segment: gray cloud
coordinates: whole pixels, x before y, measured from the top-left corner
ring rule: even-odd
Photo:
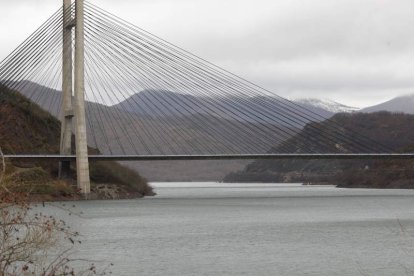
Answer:
[[[98,5],[155,34],[283,96],[292,97],[318,97],[327,98],[353,105],[362,106],[376,103],[401,94],[414,93],[414,13],[414,0],[308,0],[291,0],[287,1],[275,0],[240,1],[234,0],[139,0],[100,0]],[[3,38],[0,47],[0,58],[4,57],[38,25],[42,23],[60,4],[60,0],[30,0],[8,1],[1,0],[1,7],[4,15],[0,20],[0,34]]]

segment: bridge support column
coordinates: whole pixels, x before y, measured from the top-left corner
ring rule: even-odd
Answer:
[[[75,134],[76,152],[77,176],[77,181],[78,187],[82,193],[86,195],[90,193],[90,180],[88,155],[86,127],[85,108],[85,93],[84,70],[84,0],[76,0],[75,5],[75,31],[75,98],[75,108],[76,130]]]
[[[62,100],[61,129],[60,152],[61,155],[68,155],[72,154],[72,117],[73,119],[72,93],[72,37],[73,19],[71,13],[71,0],[63,0],[63,41],[62,58],[63,56],[62,65]],[[61,161],[59,165],[59,178],[68,178],[70,175],[70,161]]]

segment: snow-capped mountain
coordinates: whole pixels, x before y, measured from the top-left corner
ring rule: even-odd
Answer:
[[[349,106],[327,99],[305,98],[301,99],[295,99],[294,101],[297,103],[302,105],[306,107],[310,107],[319,108],[323,110],[325,110],[332,113],[340,113],[345,112],[347,113],[359,111],[359,108]]]
[[[306,116],[313,114],[312,120],[322,120],[332,117],[335,113],[342,112],[351,112],[358,109],[351,107],[329,100],[306,99],[287,101],[271,96],[263,96],[247,97],[230,95],[226,97],[218,98],[193,95],[182,94],[164,90],[144,90],[133,95],[124,101],[119,103],[113,107],[143,116],[162,117],[209,115],[228,120],[233,120],[245,122],[276,123],[282,125],[287,124],[286,115],[292,120],[288,123],[297,127],[302,127],[310,121],[304,119],[303,114]],[[295,108],[299,108],[300,112],[296,112]],[[283,113],[278,113],[279,110],[283,110]],[[168,100],[168,106],[164,103]]]

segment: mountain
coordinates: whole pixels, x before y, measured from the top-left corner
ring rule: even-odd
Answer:
[[[180,152],[193,152],[197,149],[193,147],[194,143],[212,147],[225,151],[231,149],[236,152],[243,150],[243,145],[238,145],[233,142],[244,138],[247,134],[243,130],[244,126],[242,122],[220,118],[211,118],[205,114],[194,114],[186,116],[176,116],[172,114],[165,116],[156,116],[158,113],[148,114],[149,110],[141,113],[126,112],[121,109],[92,102],[87,102],[87,120],[88,144],[106,154],[127,152],[132,153],[150,154],[144,144],[149,145],[149,150],[154,154],[166,152],[172,154],[167,146],[172,145]],[[150,181],[193,181],[197,180],[210,181],[219,181],[229,172],[243,168],[248,162],[244,160],[222,161],[209,161],[191,161],[169,162],[158,161],[134,162],[122,162],[122,164],[138,172]],[[19,87],[20,92],[57,117],[60,109],[61,95],[60,91],[29,82],[23,82],[13,85]],[[259,140],[267,137],[273,132],[271,126],[260,132],[250,133],[246,140]],[[217,123],[214,127],[217,131],[212,132],[209,128],[200,128],[196,123],[204,120]],[[147,135],[155,129],[164,135]],[[180,134],[185,132],[189,134],[184,141]],[[295,133],[299,129],[290,129],[290,133]],[[280,138],[274,137],[276,146]],[[269,148],[263,146],[262,151],[266,152]],[[91,125],[96,127],[91,131]],[[230,128],[239,130],[229,131]],[[162,100],[158,96],[158,102]],[[207,149],[199,149],[205,152]],[[139,135],[140,139],[134,138]]]
[[[98,148],[101,152],[106,154],[128,152],[149,154],[148,150],[154,153],[161,154],[170,149],[158,147],[162,145],[173,145],[180,152],[197,153],[194,144],[203,144],[206,148],[198,149],[207,153],[208,146],[225,152],[231,149],[235,152],[241,152],[245,145],[234,143],[234,141],[260,141],[271,136],[275,141],[274,146],[278,145],[277,141],[286,138],[286,134],[282,137],[275,137],[274,128],[265,117],[259,124],[269,124],[269,128],[261,126],[262,132],[250,132],[248,138],[243,130],[246,126],[242,119],[249,120],[240,110],[246,111],[262,119],[261,113],[251,107],[260,105],[276,107],[282,103],[275,98],[266,96],[247,98],[230,97],[223,99],[217,105],[217,99],[180,94],[162,90],[144,90],[132,96],[126,100],[114,106],[107,106],[92,102],[86,102],[88,126],[96,126],[93,131],[88,127],[88,133],[89,145]],[[121,163],[139,172],[150,181],[192,181],[196,180],[211,181],[218,181],[231,171],[242,169],[248,162],[244,160],[230,161],[130,162]],[[21,92],[57,117],[60,109],[61,92],[31,82],[22,82],[14,85],[19,87]],[[305,107],[313,114],[317,114],[324,117],[331,117],[334,112],[324,109],[328,104],[323,105],[315,100],[299,103],[293,103],[295,108]],[[293,135],[303,127],[306,122],[296,124],[294,129],[290,126],[283,126],[283,121],[279,120],[279,129],[284,129]],[[200,128],[197,122],[214,121],[214,133],[208,128]],[[164,135],[147,135],[155,129]],[[266,152],[271,148],[262,146],[261,151]],[[182,137],[182,133],[188,133],[185,141]],[[231,104],[237,102],[237,109]],[[285,115],[296,116],[294,112]],[[137,132],[141,138],[136,140]],[[232,110],[230,114],[223,110]]]
[[[384,111],[395,112],[399,113],[400,112],[410,114],[414,114],[414,94],[410,95],[408,95],[397,97],[383,103],[362,109],[359,111],[363,112],[372,113],[370,112]]]
[[[327,116],[332,115],[338,113],[348,113],[355,112],[359,110],[359,108],[353,107],[348,106],[328,99],[305,98],[301,99],[299,99],[293,100],[297,103],[309,109],[314,109],[314,112],[319,113],[326,112]]]
[[[405,160],[389,160],[385,161],[365,160],[297,160],[261,160],[255,161],[248,165],[243,170],[229,174],[225,177],[224,181],[229,182],[289,182],[322,183],[336,184],[342,187],[414,188],[414,175],[412,171],[414,162]],[[338,136],[353,137],[357,132],[359,137],[365,137],[379,144],[386,145],[391,151],[414,151],[414,115],[379,112],[369,114],[367,113],[337,114],[329,120],[318,124],[318,128],[307,127],[280,146],[284,148],[293,149],[304,142],[304,137],[318,138],[306,140],[306,147],[299,147],[298,153],[315,152],[326,152],[327,147],[329,152],[349,152],[345,146],[337,147]],[[280,152],[281,148],[276,147],[269,152]],[[332,125],[341,126],[339,131]],[[332,138],[328,139],[328,133]],[[371,142],[369,146],[375,146]]]
[[[138,153],[143,154],[173,154],[177,153],[186,154],[204,153],[214,151],[222,153],[233,152],[241,152],[245,151],[247,141],[269,141],[268,136],[272,136],[275,142],[273,146],[289,133],[293,134],[299,129],[292,125],[274,125],[264,120],[257,122],[249,122],[236,117],[237,114],[234,107],[231,116],[224,114],[223,105],[230,109],[229,104],[224,100],[214,114],[207,113],[207,109],[195,109],[196,104],[187,114],[179,107],[185,103],[206,102],[206,99],[162,91],[144,91],[133,96],[125,103],[121,103],[115,106],[108,106],[88,101],[86,103],[87,130],[90,145],[98,148],[102,152],[108,154]],[[26,96],[57,117],[60,109],[61,92],[32,83],[28,83],[20,88],[21,93]],[[256,148],[264,152],[270,149],[270,145],[263,143],[257,143]],[[136,110],[132,110],[126,103],[137,102]],[[279,129],[280,135],[276,133]],[[168,96],[168,106],[166,100]]]
[[[59,153],[60,129],[60,122],[52,115],[17,92],[0,85],[0,146],[5,154],[55,154]],[[50,199],[49,196],[56,197],[69,196],[73,197],[76,192],[74,187],[76,171],[74,166],[72,167],[71,178],[64,180],[57,179],[58,163],[54,161],[11,161],[7,166],[6,183],[22,183],[30,188],[32,192],[43,199]],[[90,164],[93,195],[99,197],[102,189],[107,192],[112,191],[123,197],[151,195],[152,191],[145,180],[135,172],[114,162],[95,162]],[[99,150],[89,147],[90,152],[97,154]]]
[[[200,114],[214,116],[229,120],[277,124],[286,126],[288,121],[284,118],[290,118],[290,125],[294,121],[294,127],[302,128],[310,120],[304,120],[298,113],[299,110],[305,114],[314,117],[314,120],[319,121],[332,116],[336,113],[343,112],[352,112],[358,109],[351,107],[329,100],[307,99],[294,100],[290,101],[275,97],[269,96],[257,96],[251,97],[230,95],[221,97],[213,97],[197,96],[177,93],[165,90],[144,90],[135,94],[123,101],[113,106],[121,110],[126,111],[144,116],[161,117],[176,116],[188,116],[196,114]]]

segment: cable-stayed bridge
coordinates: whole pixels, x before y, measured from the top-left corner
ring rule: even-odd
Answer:
[[[0,63],[0,88],[13,93],[21,93],[62,121],[61,152],[55,154],[18,152],[14,154],[6,154],[6,158],[43,159],[61,160],[63,171],[70,168],[70,161],[76,160],[79,186],[84,193],[89,193],[89,173],[88,160],[181,160],[236,159],[312,158],[413,158],[413,154],[395,154],[390,148],[355,132],[344,132],[343,126],[323,115],[277,95],[247,80],[237,76],[146,31],[129,23],[89,2],[64,0],[62,8],[57,11],[15,50]],[[100,153],[88,154],[88,146],[98,149]],[[305,126],[312,134],[305,136],[300,130]],[[330,121],[329,128],[322,127],[318,122]],[[297,138],[295,144],[285,142],[293,136]]]

